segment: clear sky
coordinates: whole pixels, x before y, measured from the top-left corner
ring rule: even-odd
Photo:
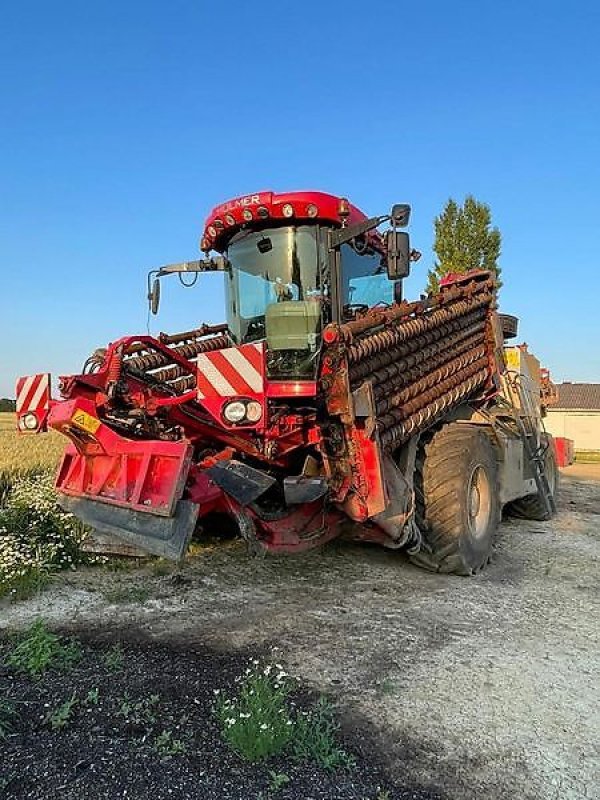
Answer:
[[[146,330],[145,274],[153,266],[198,256],[198,238],[206,212],[223,199],[263,189],[315,188],[346,195],[369,214],[385,213],[393,201],[412,203],[412,242],[425,256],[414,267],[405,295],[417,297],[432,261],[432,221],[450,195],[461,201],[468,192],[488,203],[502,234],[503,310],[520,316],[522,336],[558,380],[600,381],[600,305],[598,236],[600,225],[600,4],[597,0],[494,2],[325,2],[164,0],[83,2],[3,2],[0,34],[0,396],[14,396],[14,377],[39,371],[67,374],[78,371],[90,351],[124,334]],[[152,330],[179,330],[222,318],[221,275],[207,275],[192,290],[164,281],[162,311]]]

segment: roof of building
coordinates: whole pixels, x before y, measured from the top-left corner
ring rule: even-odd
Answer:
[[[552,407],[557,410],[564,409],[595,410],[600,411],[600,384],[563,382],[557,385],[558,395],[558,403]]]

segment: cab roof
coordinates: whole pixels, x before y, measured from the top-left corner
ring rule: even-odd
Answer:
[[[318,191],[301,191],[278,193],[270,191],[263,191],[254,194],[238,197],[216,206],[207,217],[201,242],[201,249],[205,251],[213,250],[224,252],[231,237],[245,225],[263,225],[270,220],[280,223],[285,222],[324,222],[340,227],[344,220],[350,225],[367,219],[366,215],[344,197]]]

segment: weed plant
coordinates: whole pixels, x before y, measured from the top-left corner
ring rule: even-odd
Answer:
[[[38,678],[50,668],[68,669],[81,659],[81,651],[79,645],[75,642],[62,640],[59,636],[48,630],[43,619],[38,619],[19,638],[7,657],[7,663],[18,671],[23,672],[34,678]]]

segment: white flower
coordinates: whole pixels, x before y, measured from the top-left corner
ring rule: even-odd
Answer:
[[[260,730],[264,730],[263,731],[268,729],[268,725],[266,723],[262,723],[260,726]]]

